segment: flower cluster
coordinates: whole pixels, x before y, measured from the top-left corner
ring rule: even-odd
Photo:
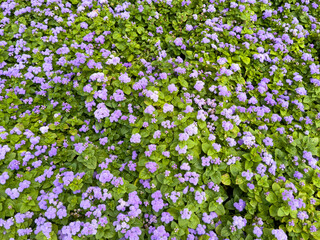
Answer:
[[[0,7],[0,239],[170,239],[174,240],[187,239],[320,239],[319,189],[320,185],[320,112],[319,96],[320,78],[320,5],[317,1],[303,0],[278,1],[262,0],[241,0],[237,1],[213,0],[199,1],[147,0],[127,1],[105,0],[34,0],[28,1],[2,0]]]

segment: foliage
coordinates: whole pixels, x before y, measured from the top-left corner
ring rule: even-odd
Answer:
[[[320,6],[314,1],[278,0],[212,1],[200,0],[185,1],[155,0],[140,1],[104,0],[44,0],[21,1],[0,1],[0,150],[0,239],[247,239],[320,239],[320,200],[319,141],[320,117],[319,26]]]

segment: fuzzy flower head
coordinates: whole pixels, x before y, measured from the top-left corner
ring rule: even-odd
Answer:
[[[134,134],[133,134],[130,139],[130,142],[133,143],[140,143],[141,141],[141,135],[138,133]]]
[[[190,218],[192,214],[192,212],[187,209],[189,208],[184,208],[181,212],[180,210],[181,218],[182,219],[190,219]]]
[[[285,233],[282,229],[274,229],[273,228],[272,233],[275,237],[277,240],[286,240],[288,239],[286,234]]]
[[[202,81],[197,81],[194,87],[196,90],[200,92],[203,88],[204,86],[204,82]]]
[[[178,90],[176,86],[174,85],[176,84],[171,84],[168,86],[168,90],[171,94],[172,93]]]

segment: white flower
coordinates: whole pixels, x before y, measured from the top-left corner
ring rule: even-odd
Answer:
[[[49,127],[48,126],[44,126],[40,128],[41,133],[43,134],[47,132],[48,132]]]

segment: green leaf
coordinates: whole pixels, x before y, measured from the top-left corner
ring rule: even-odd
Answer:
[[[137,28],[137,31],[140,35],[143,31],[144,33],[144,28],[140,26]]]
[[[221,175],[220,171],[215,171],[217,172],[213,172],[211,176],[212,181],[216,184],[220,184],[221,182]]]
[[[140,170],[139,177],[139,178],[144,180],[149,179],[151,178],[151,174],[145,167],[144,170],[143,168],[141,172]]]
[[[250,58],[245,56],[241,56],[242,61],[247,65],[250,63]]]
[[[96,169],[97,165],[97,158],[94,156],[90,157],[89,158],[89,159],[85,161],[83,161],[83,163],[87,168],[92,169]]]
[[[198,225],[200,222],[200,221],[196,214],[192,214],[190,219],[189,220],[188,227],[193,228],[191,229],[196,229]]]
[[[221,235],[222,237],[226,237],[230,236],[230,228],[228,226],[224,226],[226,227],[223,227],[221,231]]]
[[[104,230],[103,229],[99,229],[97,233],[98,234],[95,234],[96,239],[100,239],[104,237]]]
[[[279,217],[283,217],[289,215],[290,212],[288,208],[286,207],[280,207],[277,212],[277,214]]]
[[[131,54],[127,59],[128,62],[130,62],[134,59],[134,55]]]
[[[277,198],[275,194],[273,192],[269,192],[269,194],[266,198],[267,201],[271,203],[273,203],[277,202]]]
[[[207,125],[205,121],[200,121],[199,120],[198,125],[200,129],[204,129],[206,126]]]
[[[20,207],[20,213],[23,213],[21,214],[25,213],[30,210],[31,207],[24,203],[22,203]]]
[[[204,143],[203,142],[202,147],[203,152],[207,153],[210,148],[212,148],[212,145],[208,143]]]
[[[113,39],[117,40],[122,39],[121,36],[121,34],[120,33],[116,31],[116,32],[113,33]]]
[[[221,180],[221,182],[225,185],[230,185],[231,183],[230,176],[227,172],[226,174],[222,175]]]
[[[105,239],[112,239],[116,234],[116,232],[112,229],[108,229],[110,230],[106,231],[104,235]]]
[[[272,185],[272,189],[275,191],[277,191],[281,189],[280,185],[277,183],[273,183]]]
[[[237,176],[240,171],[241,171],[240,167],[236,164],[234,164],[230,166],[230,171],[233,176]]]
[[[278,212],[278,207],[277,207],[274,205],[273,205],[269,208],[269,212],[272,217],[276,217]]]
[[[170,208],[166,211],[169,212],[174,219],[179,219],[177,218],[181,215],[180,214],[179,210],[178,210],[174,208]]]
[[[218,215],[222,216],[225,215],[225,209],[223,205],[221,203],[221,205],[217,203],[217,205],[215,211]]]

